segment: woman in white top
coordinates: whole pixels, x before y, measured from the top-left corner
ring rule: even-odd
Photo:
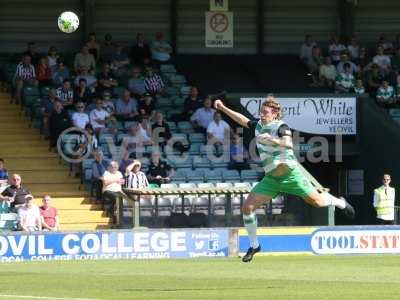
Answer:
[[[115,205],[117,198],[122,190],[122,185],[126,182],[121,172],[118,171],[119,166],[116,161],[112,161],[109,166],[107,172],[106,170],[101,178],[103,185],[103,201],[105,209],[108,213],[109,216],[114,216],[114,211]]]

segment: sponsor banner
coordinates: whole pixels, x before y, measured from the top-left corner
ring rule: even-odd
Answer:
[[[345,97],[341,98],[329,97],[277,97],[277,100],[281,103],[283,119],[292,128],[298,131],[314,134],[333,135],[356,135],[356,97]],[[243,97],[240,100],[242,106],[251,114],[256,118],[259,118],[261,105],[266,97]]]
[[[233,48],[233,12],[205,12],[205,28],[206,26],[205,35],[205,47],[210,48]]]
[[[225,257],[229,255],[228,245],[229,229],[201,230],[148,230],[132,231],[128,230],[64,233],[41,233],[28,235],[20,234],[0,235],[0,262],[6,262],[36,260],[81,260],[104,259],[141,259],[164,258],[185,258],[208,257]]]
[[[317,255],[336,254],[400,254],[400,226],[361,226],[343,227],[340,226],[336,227],[323,227],[285,228],[260,228],[257,233],[262,250],[261,254],[267,255],[286,254],[313,254]],[[239,230],[239,253],[245,253],[249,246],[248,238],[245,230]]]

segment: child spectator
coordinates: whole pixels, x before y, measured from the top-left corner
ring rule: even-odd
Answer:
[[[346,63],[344,65],[344,72],[339,74],[336,78],[335,87],[335,92],[338,93],[348,93],[352,91],[354,87],[354,81],[355,79],[351,72],[351,68],[350,64]]]
[[[394,87],[390,86],[387,80],[383,80],[382,83],[377,92],[377,94],[376,98],[378,103],[383,104],[391,104],[395,103]]]
[[[248,151],[244,145],[243,146],[243,141],[241,137],[237,134],[234,134],[232,138],[232,142],[230,146],[230,158],[229,169],[241,170],[250,168],[249,167],[248,160],[249,159],[249,155]]]
[[[366,92],[361,79],[357,79],[356,82],[354,89],[354,92],[358,95],[365,94],[365,92]]]

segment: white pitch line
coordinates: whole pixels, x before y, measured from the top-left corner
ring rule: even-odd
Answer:
[[[19,295],[14,295],[0,294],[0,298],[9,298],[28,299],[40,299],[59,300],[97,300],[99,299],[89,298],[72,298],[58,297],[40,296]]]

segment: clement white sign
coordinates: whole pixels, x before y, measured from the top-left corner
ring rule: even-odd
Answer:
[[[299,131],[308,133],[330,135],[334,135],[338,134],[345,135],[356,135],[356,97],[337,98],[323,97],[299,97],[295,98],[281,97],[276,98],[280,103],[282,108],[283,120],[292,128]],[[256,118],[259,118],[261,105],[266,97],[243,97],[240,100],[242,106]]]

